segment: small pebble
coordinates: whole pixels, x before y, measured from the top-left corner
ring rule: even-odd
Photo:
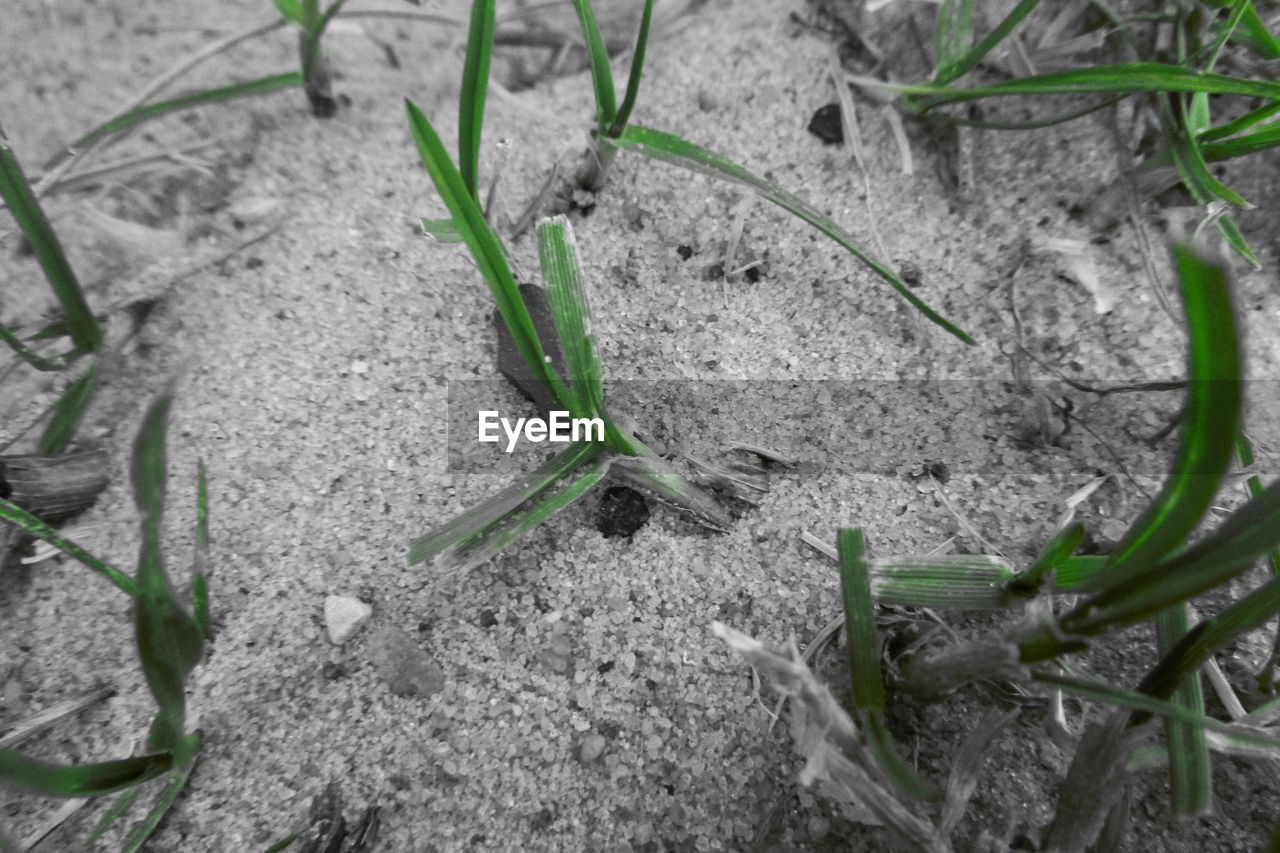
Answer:
[[[331,595],[324,600],[324,618],[327,632],[330,642],[336,645],[342,645],[368,620],[372,613],[372,606],[354,598],[345,596]]]
[[[442,690],[445,683],[444,671],[405,631],[393,627],[382,627],[369,640],[370,660],[379,676],[395,695],[419,698],[427,698]]]
[[[580,760],[584,763],[590,763],[598,759],[605,749],[606,741],[604,737],[598,734],[593,733],[585,736],[582,740],[580,750]]]

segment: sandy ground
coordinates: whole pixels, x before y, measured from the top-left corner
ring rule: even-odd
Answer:
[[[883,850],[889,838],[797,786],[786,725],[771,728],[772,695],[707,630],[717,619],[773,642],[808,641],[840,608],[835,568],[799,541],[802,528],[832,542],[837,526],[863,526],[874,554],[920,553],[939,546],[1025,559],[1047,538],[1067,496],[1100,474],[1115,474],[1083,510],[1096,537],[1115,540],[1158,484],[1173,443],[1144,444],[1179,408],[1176,393],[1094,397],[1051,384],[1081,418],[1055,447],[1035,441],[1035,397],[1012,379],[1011,276],[1027,347],[1056,370],[1085,382],[1178,377],[1183,336],[1152,297],[1130,227],[1100,233],[1070,214],[1104,189],[1116,166],[1105,130],[1091,119],[1037,133],[970,133],[972,183],[949,184],[937,145],[912,127],[916,174],[907,177],[878,106],[861,101],[870,194],[845,148],[826,146],[805,129],[813,112],[832,100],[829,37],[795,23],[813,11],[795,0],[711,0],[654,44],[635,120],[700,142],[805,197],[897,264],[920,270],[919,294],[979,339],[971,349],[932,327],[830,241],[740,189],[624,154],[589,216],[574,218],[590,284],[602,362],[608,378],[683,382],[635,386],[615,400],[664,449],[722,461],[727,440],[759,442],[799,458],[727,535],[710,534],[662,506],[631,540],[605,539],[594,528],[595,493],[465,578],[405,567],[406,543],[502,486],[502,474],[460,474],[445,466],[448,383],[496,378],[489,295],[461,248],[429,244],[416,229],[417,217],[444,214],[410,140],[401,99],[411,97],[452,139],[460,58],[456,29],[381,21],[368,27],[398,58],[354,28],[335,31],[328,42],[347,103],[333,121],[312,119],[298,91],[190,113],[130,142],[138,152],[190,138],[218,140],[197,170],[176,168],[94,194],[60,195],[49,206],[96,307],[161,296],[133,348],[110,363],[82,442],[113,450],[113,484],[80,523],[92,551],[124,568],[135,561],[138,529],[125,474],[129,444],[147,402],[180,370],[169,440],[171,507],[165,527],[172,572],[189,564],[197,458],[210,469],[214,644],[190,685],[191,709],[206,743],[189,787],[148,849],[258,852],[306,821],[313,798],[332,782],[354,818],[367,806],[381,806],[381,850]],[[73,9],[25,0],[3,26],[0,120],[29,169],[205,38],[271,17],[270,3],[101,4]],[[0,726],[106,680],[118,694],[26,747],[51,761],[125,756],[143,733],[151,704],[135,661],[127,598],[65,559],[11,572],[0,588]],[[576,163],[593,111],[588,77],[574,73],[489,102],[483,179],[500,171],[499,222],[517,217],[556,162]],[[1069,757],[1044,734],[1045,707],[1032,701],[998,743],[955,841],[962,851],[984,830],[1026,845],[1047,824]],[[1273,819],[1277,780],[1244,760],[1217,758],[1215,814],[1172,824],[1162,772],[1140,774],[1127,850],[1257,850]],[[1272,465],[1280,355],[1274,231],[1262,211],[1243,221],[1266,265],[1258,274],[1239,267],[1238,302],[1249,332],[1255,434],[1265,466]],[[980,684],[933,706],[893,697],[893,732],[924,775],[943,780],[954,750],[984,710],[1005,703],[997,688]],[[49,297],[9,231],[1,260],[4,323],[35,323]],[[1091,239],[1107,313],[1053,256],[1020,256],[1027,239]],[[205,69],[201,81],[273,73],[294,63],[292,38],[279,33]],[[52,401],[62,386],[22,368],[5,376],[4,435],[12,435]],[[328,594],[350,594],[373,605],[373,620],[341,648],[325,639],[322,606]],[[1133,630],[1091,664],[1131,684],[1153,658],[1149,632]],[[746,217],[738,257],[765,261],[757,281],[713,277],[738,215]],[[21,836],[55,805],[2,792],[0,826]],[[431,695],[410,695],[382,662],[408,639]],[[106,804],[92,803],[41,848],[75,851]],[[1258,636],[1220,656],[1242,684],[1265,648]],[[1271,158],[1237,175],[1245,192],[1275,189]],[[1005,616],[946,617],[961,634],[998,625]],[[102,214],[158,228],[131,244]],[[523,268],[536,269],[536,245],[528,236],[513,246]],[[1101,711],[1067,700],[1073,732]],[[892,46],[900,16],[867,21]],[[839,656],[827,653],[820,668],[839,685]],[[248,239],[275,227],[270,236],[214,264]],[[119,310],[108,321],[117,339],[129,326]]]

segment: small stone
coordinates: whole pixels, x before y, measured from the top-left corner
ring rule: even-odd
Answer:
[[[485,609],[480,612],[479,617],[479,623],[480,627],[485,628],[496,626],[499,622],[495,613],[492,609]]]
[[[383,627],[369,639],[370,659],[379,676],[395,695],[418,698],[427,698],[442,690],[445,683],[444,671],[406,632],[394,627]]]
[[[598,734],[593,733],[587,735],[582,739],[579,756],[582,763],[590,763],[598,759],[605,749],[606,741],[604,737]]]
[[[838,145],[844,142],[844,137],[840,104],[833,102],[818,109],[813,115],[807,127],[809,132],[821,139],[825,145]]]
[[[324,616],[326,628],[330,642],[336,645],[342,645],[368,620],[372,613],[372,606],[354,598],[345,596],[331,595],[324,600]]]
[[[648,521],[650,511],[644,496],[633,490],[623,486],[612,486],[605,491],[599,506],[596,522],[597,529],[605,538],[620,537],[629,537]]]

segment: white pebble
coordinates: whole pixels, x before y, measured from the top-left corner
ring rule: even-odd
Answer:
[[[324,618],[329,640],[336,645],[343,645],[368,619],[372,613],[371,606],[355,598],[344,596],[330,595],[324,601]]]

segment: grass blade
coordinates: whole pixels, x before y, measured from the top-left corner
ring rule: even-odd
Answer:
[[[71,540],[63,536],[55,529],[24,509],[0,497],[0,518],[18,526],[27,533],[51,544],[105,577],[127,594],[133,596],[137,594],[137,587],[134,580],[98,558],[93,556]]]
[[[184,788],[194,768],[201,740],[200,732],[196,731],[182,738],[176,748],[174,756],[174,765],[169,779],[157,794],[147,815],[127,835],[121,847],[121,853],[137,853],[154,832]]]
[[[974,26],[973,20],[974,0],[943,0],[938,10],[936,21],[935,66],[934,83],[945,85],[961,75],[949,75],[950,70],[971,46]]]
[[[482,504],[469,510],[437,531],[412,544],[408,556],[409,565],[428,561],[441,569],[468,571],[496,555],[527,532],[576,500],[605,475],[608,467],[608,458],[598,445],[581,442],[563,451],[526,478],[522,478]]]
[[[438,243],[462,243],[463,239],[457,226],[452,219],[433,219],[421,218],[420,223],[425,235]]]
[[[1095,92],[1130,94],[1145,92],[1202,92],[1262,98],[1272,101],[1280,98],[1280,83],[1240,78],[1161,63],[1134,62],[1102,65],[1011,80],[989,86],[955,89],[929,84],[899,84],[859,78],[857,82],[916,97],[909,104],[913,110],[925,111],[944,105],[994,97]]]
[[[443,526],[412,543],[407,558],[409,566],[428,561],[438,565],[451,563],[449,555],[457,553],[480,541],[499,524],[548,491],[558,482],[568,477],[577,477],[583,468],[596,462],[602,454],[598,446],[580,441],[566,449],[526,476],[522,477],[481,504],[468,510]]]
[[[632,437],[630,441],[639,454],[634,456],[620,456],[613,459],[609,472],[611,477],[640,492],[674,508],[690,514],[700,525],[724,533],[731,529],[732,521],[708,492],[684,478],[668,463]]]
[[[84,797],[97,796],[126,788],[156,777],[170,769],[173,763],[173,755],[163,752],[92,764],[65,766],[57,766],[23,757],[13,749],[0,749],[0,782],[27,792],[54,797]]]
[[[104,137],[117,133],[135,125],[167,113],[196,106],[264,94],[288,88],[304,85],[305,80],[301,71],[292,71],[224,86],[138,107],[113,118],[85,134],[45,164],[45,170],[53,169],[77,150],[93,144]]]
[[[757,177],[745,169],[710,151],[673,135],[633,124],[627,127],[616,140],[609,140],[610,144],[688,169],[745,185],[763,197],[800,218],[838,243],[881,278],[890,284],[910,303],[930,320],[966,343],[973,344],[972,338],[928,306],[893,272],[854,242],[852,238],[831,220],[797,197],[774,185]]]
[[[615,93],[609,59],[591,4],[589,0],[572,0],[578,17],[587,49],[596,101],[596,119],[598,132],[606,136],[610,127],[614,124],[618,114]]]
[[[1211,760],[1204,729],[1187,721],[1165,719],[1165,726],[1173,811],[1177,815],[1196,815],[1209,811],[1212,804]],[[1180,603],[1158,614],[1156,618],[1158,651],[1162,656],[1168,653],[1187,632],[1186,604]],[[1170,698],[1174,703],[1199,716],[1204,716],[1204,697],[1198,672],[1193,670],[1184,675]]]
[[[1009,591],[1018,595],[1031,596],[1036,594],[1049,574],[1063,567],[1083,540],[1085,533],[1084,525],[1078,523],[1074,523],[1058,532],[1046,546],[1033,565],[1010,580],[1006,586]]]
[[[565,354],[571,388],[584,417],[603,417],[604,411],[601,371],[590,329],[591,317],[572,226],[565,217],[559,216],[541,223],[538,228],[540,261],[557,331]]]
[[[898,789],[916,799],[934,802],[942,799],[942,791],[917,775],[897,753],[884,721],[886,702],[880,665],[880,649],[875,628],[875,614],[868,567],[864,557],[864,537],[860,529],[842,529],[836,534],[844,605],[848,660],[851,678],[853,704],[865,720],[868,744],[882,772]]]
[[[167,391],[149,407],[134,445],[132,470],[136,501],[142,513],[142,540],[137,577],[138,594],[135,598],[135,623],[139,654],[145,679],[159,707],[148,738],[149,748],[178,751],[182,745],[185,714],[184,684],[203,653],[202,634],[196,621],[179,605],[163,565],[160,544],[161,526],[165,500],[165,430],[172,397]]]
[[[275,6],[285,20],[296,25],[301,25],[303,17],[303,9],[300,0],[274,0]]]
[[[492,290],[501,315],[532,374],[566,410],[573,411],[572,396],[560,378],[549,365],[532,320],[520,294],[501,243],[486,221],[476,201],[467,191],[464,183],[434,129],[416,105],[406,100],[411,131],[423,161],[460,234],[470,250],[486,282]]]
[[[946,85],[968,73],[1031,14],[1039,4],[1040,0],[1021,0],[996,27],[976,45],[954,58],[949,57],[953,46],[948,47],[948,62],[944,63],[939,59],[938,70],[933,82],[937,85]],[[961,20],[960,25],[968,25],[968,31],[962,42],[957,41],[956,46],[962,45],[967,47],[972,37],[971,9],[969,12],[969,20]],[[941,17],[939,21],[941,35]]]
[[[654,0],[645,0],[640,26],[632,56],[628,81],[623,100],[608,130],[608,136],[617,137],[625,128],[636,103],[645,60]]]
[[[1200,623],[1183,637],[1175,647],[1170,650],[1144,679],[1140,687],[1143,693],[1158,697],[1170,697],[1186,676],[1193,672],[1216,650],[1223,647],[1241,634],[1264,624],[1280,611],[1280,579],[1274,579],[1222,611],[1218,616]]]
[[[1207,510],[1228,467],[1238,427],[1241,398],[1241,357],[1225,267],[1200,257],[1186,246],[1175,246],[1174,259],[1179,275],[1189,335],[1189,377],[1181,441],[1169,480],[1149,508],[1135,520],[1115,550],[1105,570],[1084,587],[1089,592],[1110,589],[1149,571],[1157,561],[1182,545]]]
[[[491,56],[496,26],[494,0],[473,0],[460,98],[458,168],[468,194],[478,203],[478,163]]]
[[[98,366],[96,362],[66,390],[57,402],[54,416],[40,439],[40,452],[49,455],[57,454],[67,448],[73,438],[97,386]]]
[[[0,338],[9,346],[12,351],[37,370],[44,372],[59,372],[68,368],[82,353],[77,347],[52,359],[45,358],[26,346],[13,330],[7,327],[0,326]]]
[[[1035,681],[1061,688],[1065,691],[1106,704],[1190,723],[1207,730],[1218,732],[1230,740],[1252,748],[1280,751],[1280,737],[1266,730],[1237,723],[1227,723],[1194,712],[1179,705],[1143,692],[1127,690],[1105,683],[1049,672],[1034,672],[1032,677]]]
[[[83,295],[79,283],[51,226],[19,165],[6,137],[0,129],[0,195],[32,248],[39,263],[65,314],[69,334],[78,352],[87,353],[100,350],[103,340],[102,332]]]

